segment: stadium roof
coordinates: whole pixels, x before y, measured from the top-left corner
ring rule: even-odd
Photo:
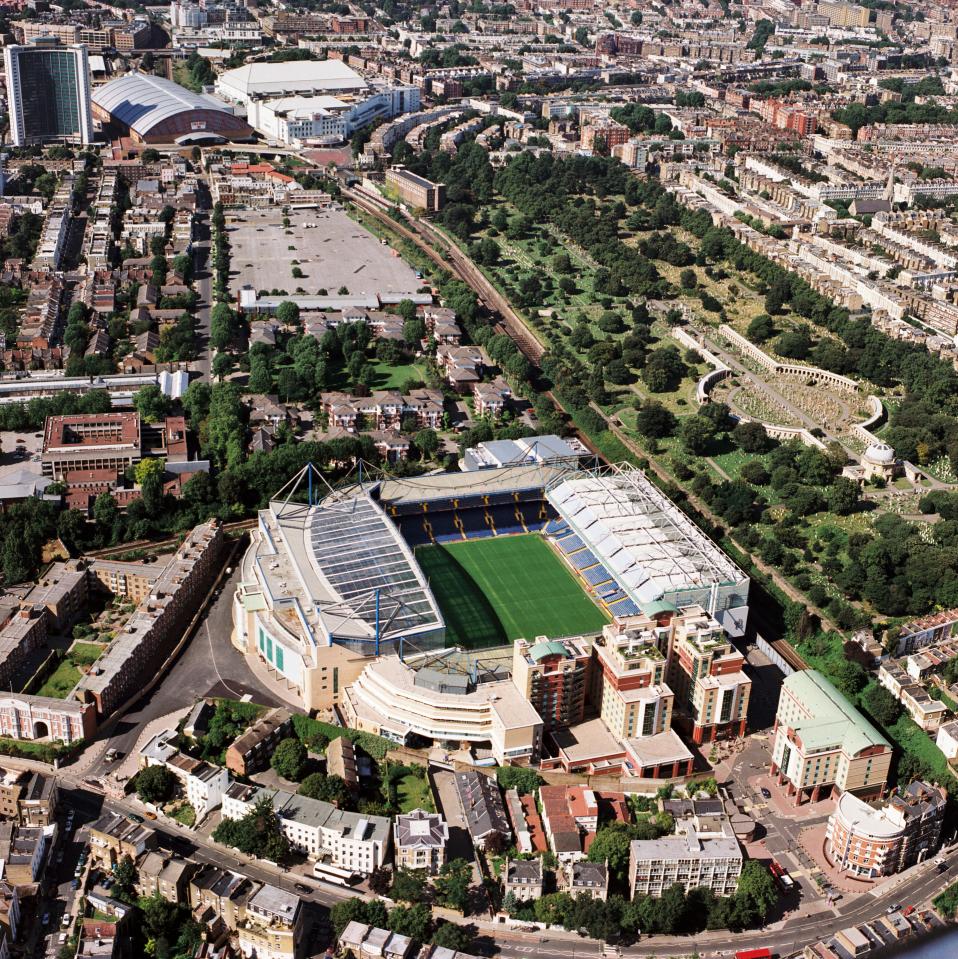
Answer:
[[[332,636],[374,639],[377,620],[382,641],[444,628],[444,622],[423,575],[397,529],[363,488],[357,485],[330,493],[317,505],[311,507],[295,502],[272,502],[271,509],[314,610]]]
[[[609,470],[569,474],[546,489],[547,499],[569,523],[596,556],[633,595],[638,604],[643,607],[670,592],[744,582],[748,577],[637,469],[614,467]]]
[[[368,83],[343,61],[331,59],[322,61],[296,61],[281,63],[255,62],[227,71],[220,75],[216,82],[216,88],[231,96],[242,98],[261,97],[283,97],[299,93],[345,92],[365,89]]]
[[[380,487],[379,500],[392,506],[407,503],[415,503],[499,492],[522,492],[544,488],[551,481],[563,476],[566,470],[557,466],[532,464],[528,465],[505,466],[499,469],[468,472],[446,473],[416,477],[384,479]]]
[[[133,72],[94,88],[91,101],[102,109],[109,112],[111,116],[141,136],[145,136],[156,125],[178,114],[195,110],[214,110],[232,115],[232,111],[222,102],[212,97],[195,93],[170,80],[148,74]]]

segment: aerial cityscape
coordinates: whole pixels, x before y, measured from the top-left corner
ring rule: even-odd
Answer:
[[[615,0],[447,0],[175,0],[151,7],[121,0],[0,0],[0,898],[0,959],[859,959],[958,956],[958,190],[958,4],[944,0]]]

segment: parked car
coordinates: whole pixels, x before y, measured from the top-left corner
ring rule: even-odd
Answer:
[[[764,787],[761,787],[761,793],[764,799],[769,800],[772,798],[771,791]]]
[[[305,893],[311,893],[313,890],[307,885],[303,883],[297,882],[293,886],[299,891]]]
[[[49,925],[50,919],[50,912],[45,912],[42,917],[42,925],[45,926]]]
[[[130,813],[127,817],[129,820],[135,823],[141,824],[145,821],[143,816],[134,813]]]
[[[901,910],[901,903],[895,903],[886,908],[886,914],[890,915]]]

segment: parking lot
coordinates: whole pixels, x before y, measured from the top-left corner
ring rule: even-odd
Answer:
[[[339,208],[290,210],[288,229],[284,228],[281,209],[253,210],[231,214],[227,224],[231,253],[231,289],[235,291],[248,284],[258,291],[278,289],[293,292],[299,287],[311,295],[325,289],[332,297],[344,286],[352,296],[370,296],[382,293],[413,293],[423,283],[407,263]],[[300,278],[293,277],[292,271],[297,265],[304,275]]]

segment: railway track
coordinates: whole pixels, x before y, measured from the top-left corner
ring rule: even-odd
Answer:
[[[98,550],[85,551],[84,556],[100,559],[107,559],[142,550],[160,550],[170,546],[178,546],[183,539],[180,537],[170,537],[160,540],[154,540],[144,539]],[[241,533],[252,529],[257,523],[257,519],[247,519],[222,525],[224,534]]]

